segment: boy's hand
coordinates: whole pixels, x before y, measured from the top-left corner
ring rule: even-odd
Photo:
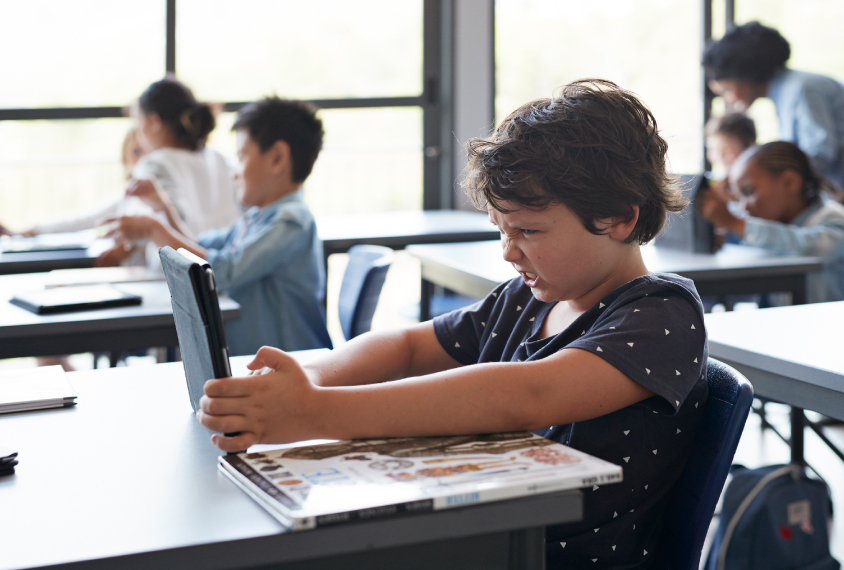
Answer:
[[[144,178],[139,180],[132,180],[126,190],[125,195],[138,197],[145,203],[149,205],[154,211],[158,212],[165,211],[168,206],[168,200],[159,192],[158,187],[150,180]]]
[[[252,372],[251,376],[213,379],[206,382],[197,417],[204,426],[219,433],[212,435],[212,442],[224,451],[240,451],[258,443],[287,443],[313,438],[315,434],[312,425],[318,390],[310,381],[299,363],[279,349],[263,346],[248,367]],[[236,437],[227,437],[221,433],[241,432]]]

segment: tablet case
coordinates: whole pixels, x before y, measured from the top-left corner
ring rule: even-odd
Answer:
[[[158,251],[170,293],[176,329],[192,407],[197,412],[205,383],[209,379],[231,376],[226,340],[213,273],[209,264],[197,256],[183,249],[177,251],[165,246]]]
[[[696,199],[699,194],[707,190],[709,179],[704,175],[681,175],[679,182],[679,186],[690,199],[690,203],[679,215],[671,216],[663,229],[654,242],[657,246],[693,253],[713,253],[717,250],[715,238],[714,226],[699,213],[696,203]]]
[[[142,301],[142,297],[124,292],[106,285],[93,285],[89,286],[82,286],[62,287],[15,294],[9,301],[10,303],[40,315],[46,315],[77,311],[84,311],[125,306],[140,305]]]

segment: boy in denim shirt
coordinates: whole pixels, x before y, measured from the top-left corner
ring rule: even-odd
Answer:
[[[232,226],[202,233],[195,242],[156,218],[144,216],[118,218],[115,234],[119,239],[150,239],[160,246],[183,247],[206,259],[214,271],[218,288],[241,304],[241,320],[227,324],[227,338],[231,355],[255,354],[262,345],[281,347],[284,351],[332,347],[326,327],[323,305],[325,282],[322,246],[312,214],[303,200],[302,184],[311,172],[322,146],[323,132],[322,123],[315,115],[316,108],[306,103],[269,97],[248,105],[241,110],[233,127],[237,134],[241,202],[249,209]]]

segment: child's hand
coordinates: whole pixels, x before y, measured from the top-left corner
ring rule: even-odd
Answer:
[[[139,180],[132,180],[126,190],[125,196],[134,196],[139,198],[145,203],[149,205],[155,212],[166,211],[168,202],[165,196],[160,193],[157,186],[150,180],[145,179]]]
[[[108,249],[99,255],[95,263],[95,267],[111,267],[120,265],[120,263],[126,259],[133,253],[137,246],[128,242],[121,241],[116,242],[114,247]]]
[[[731,200],[731,196],[721,185],[713,186],[698,194],[696,201],[698,209],[704,217],[715,225],[726,228],[739,236],[743,235],[744,223],[741,219],[736,217],[729,211],[728,204]]]
[[[279,349],[263,346],[248,367],[252,372],[250,376],[216,379],[212,379],[206,382],[197,417],[204,426],[219,433],[212,436],[212,442],[224,451],[236,451],[245,449],[257,443],[287,443],[313,438],[315,434],[312,425],[318,390],[311,382],[297,361]],[[227,437],[221,433],[241,432],[236,437]]]
[[[13,233],[4,226],[1,223],[0,225],[0,235],[13,235]]]
[[[133,241],[143,239],[151,239],[157,228],[161,222],[150,216],[122,216],[104,221],[105,224],[112,224],[112,227],[105,236],[114,238],[117,242],[124,241]]]

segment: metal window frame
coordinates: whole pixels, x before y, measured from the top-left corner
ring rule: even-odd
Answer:
[[[323,99],[309,100],[321,109],[351,109],[397,107],[417,107],[423,110],[423,209],[451,208],[451,185],[452,173],[447,167],[448,161],[443,160],[451,139],[443,133],[449,133],[450,117],[443,111],[449,102],[452,85],[450,77],[450,59],[453,0],[423,0],[423,93],[413,96]],[[0,109],[0,121],[57,120],[120,118],[128,116],[127,107],[104,106],[98,107],[14,108]],[[176,26],[177,0],[166,0],[165,73],[174,75],[177,69],[176,50]],[[237,112],[247,102],[223,102],[222,107],[225,112]],[[444,181],[449,182],[444,189]]]

